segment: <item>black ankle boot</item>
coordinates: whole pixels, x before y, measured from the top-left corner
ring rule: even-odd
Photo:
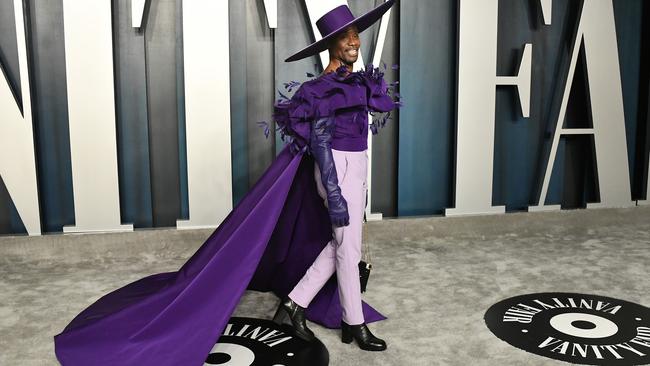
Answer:
[[[281,325],[288,318],[290,319],[297,336],[307,341],[312,341],[315,337],[313,332],[307,327],[304,312],[305,309],[296,303],[287,296],[279,305],[273,319],[276,324]]]
[[[365,323],[357,325],[348,325],[343,321],[341,322],[342,338],[342,342],[350,344],[354,338],[356,340],[359,347],[364,350],[373,351],[384,351],[387,347],[385,341],[374,336]]]

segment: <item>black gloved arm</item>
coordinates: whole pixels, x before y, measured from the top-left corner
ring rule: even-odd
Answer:
[[[319,167],[321,174],[321,181],[327,192],[327,198],[329,214],[332,224],[339,227],[349,225],[349,217],[347,203],[341,193],[341,189],[338,185],[338,178],[331,148],[331,142],[334,129],[334,120],[331,118],[321,118],[312,123],[310,142],[310,149]]]

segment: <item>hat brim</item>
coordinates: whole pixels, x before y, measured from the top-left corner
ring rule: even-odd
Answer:
[[[328,42],[342,31],[351,26],[355,25],[359,33],[367,29],[386,13],[390,7],[394,4],[395,0],[388,0],[365,14],[343,25],[326,36],[297,52],[286,59],[285,62],[290,62],[295,61],[320,53],[328,48]]]

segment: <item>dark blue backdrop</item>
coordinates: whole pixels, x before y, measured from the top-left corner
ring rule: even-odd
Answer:
[[[389,64],[398,63],[401,68],[388,74],[389,80],[399,80],[405,106],[373,140],[373,210],[388,216],[437,215],[453,205],[458,1],[450,0],[400,0],[394,8],[382,60]],[[120,198],[123,223],[133,223],[136,228],[174,226],[176,219],[188,216],[184,125],[181,0],[153,1],[141,32],[130,27],[127,0],[113,0],[113,5]],[[508,211],[522,210],[536,201],[559,99],[565,79],[581,1],[553,0],[552,26],[543,26],[539,1],[499,0],[498,75],[514,75],[525,43],[533,43],[531,117],[521,118],[515,90],[509,86],[497,88],[493,205],[505,205]],[[282,61],[287,55],[311,41],[310,27],[302,0],[278,1],[279,29],[269,30],[262,0],[230,1],[231,80],[233,204],[237,204],[282,148],[279,138],[265,139],[256,122],[270,119],[273,101],[284,81],[307,79],[306,72],[318,72],[316,57],[285,65]],[[26,10],[40,204],[43,232],[59,232],[74,221],[64,59],[62,0],[26,0]],[[639,0],[614,0],[633,198],[644,198],[648,160],[648,76],[650,72],[650,3]],[[565,207],[584,207],[585,203],[597,199],[588,138],[562,139],[546,203],[560,203]],[[20,95],[20,89],[12,1],[1,1],[0,6],[0,64],[12,88]],[[577,71],[566,123],[574,125],[586,119],[589,112],[584,90],[586,79]],[[0,179],[0,234],[26,232]],[[377,26],[362,34],[364,60],[369,60]],[[381,0],[351,0],[351,11],[359,14],[379,4]]]

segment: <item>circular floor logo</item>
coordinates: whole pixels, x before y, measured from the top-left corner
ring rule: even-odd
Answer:
[[[641,365],[650,364],[650,309],[640,305],[621,300],[601,296],[570,293],[537,293],[508,298],[490,307],[485,315],[485,321],[488,327],[497,337],[514,346],[529,352],[551,358],[578,364],[597,365]]]
[[[229,321],[218,341],[212,349],[203,366],[221,365],[228,366],[298,366],[307,365],[312,366],[329,365],[329,354],[322,342],[317,339],[310,342],[305,341],[295,335],[292,327],[286,324],[278,325],[269,320],[239,317],[233,317]]]

